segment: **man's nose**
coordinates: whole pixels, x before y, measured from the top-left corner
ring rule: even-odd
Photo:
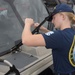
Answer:
[[[51,22],[53,23],[53,18]]]

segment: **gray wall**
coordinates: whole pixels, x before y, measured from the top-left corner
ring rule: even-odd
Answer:
[[[28,17],[28,18],[33,18],[35,22],[39,22],[39,23],[42,22],[44,19],[48,14],[41,0],[15,0],[14,3],[16,5],[16,7],[19,12],[19,14],[20,14],[23,20]],[[46,26],[48,26],[46,25]],[[46,23],[47,24],[47,23]]]

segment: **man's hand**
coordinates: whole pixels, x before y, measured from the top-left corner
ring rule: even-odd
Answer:
[[[29,18],[26,18],[25,21],[25,25],[30,25],[30,26],[34,25],[34,23],[33,19]]]
[[[39,23],[34,23],[33,27],[35,28],[39,26]]]
[[[43,26],[42,27],[41,25],[40,30],[45,33],[49,31],[48,29]],[[39,23],[34,23],[33,27],[34,25],[34,29],[35,28],[39,26]]]

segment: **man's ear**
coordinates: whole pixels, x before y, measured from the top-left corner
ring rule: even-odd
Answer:
[[[66,19],[66,15],[63,13],[61,13],[62,19],[65,20]]]

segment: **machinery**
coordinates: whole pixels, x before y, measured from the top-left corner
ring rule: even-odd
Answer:
[[[29,47],[25,45],[22,44],[21,37],[24,25],[24,19],[27,17],[33,18],[36,21],[34,22],[38,22],[41,24],[35,29],[33,28],[31,29],[33,34],[35,33],[39,33],[39,28],[41,25],[45,25],[43,26],[50,28],[48,29],[53,30],[54,27],[53,26],[50,22],[45,22],[48,21],[50,15],[53,10],[54,6],[55,6],[59,3],[61,2],[58,0],[0,0],[0,75],[46,75],[47,74],[45,70],[49,70],[51,74],[51,72],[49,68],[51,68],[51,66],[53,66],[52,54],[51,50],[53,49],[47,49],[44,47]],[[74,2],[71,4],[74,4],[75,0]],[[43,73],[44,71],[44,74]]]

